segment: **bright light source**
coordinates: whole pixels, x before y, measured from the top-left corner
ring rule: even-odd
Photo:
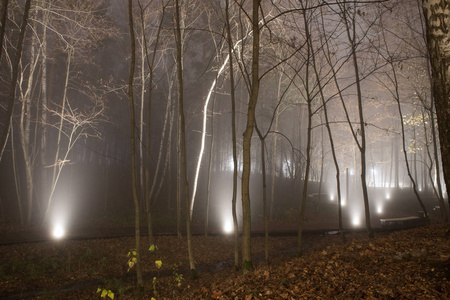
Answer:
[[[378,214],[382,214],[383,210],[383,209],[382,205],[378,205],[377,208],[377,212]]]
[[[354,215],[352,219],[352,225],[355,226],[359,226],[360,224],[360,219],[358,215]]]
[[[390,197],[390,193],[386,193],[385,197],[388,201],[389,200],[391,196]]]
[[[65,233],[65,231],[62,225],[58,224],[53,228],[53,230],[52,234],[55,239],[60,239],[64,237]]]
[[[228,220],[228,221],[225,222],[224,225],[223,229],[226,234],[228,234],[232,232],[233,230],[233,226],[232,222]]]
[[[334,201],[334,195],[332,194],[330,194],[330,201]]]
[[[341,205],[342,207],[346,206],[346,199],[342,199],[341,201]]]

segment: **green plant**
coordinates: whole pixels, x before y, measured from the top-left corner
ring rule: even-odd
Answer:
[[[129,272],[137,262],[137,253],[136,249],[130,249],[130,250],[127,255],[128,259],[129,257],[127,264],[128,264],[128,268],[127,272]]]
[[[181,287],[181,282],[184,280],[183,275],[183,274],[178,273],[178,265],[175,263],[172,268],[173,270],[173,272],[172,272],[174,276],[174,278],[176,282],[178,287]]]
[[[98,286],[97,293],[101,293],[101,298],[104,298],[109,297],[110,299],[114,299],[114,293],[110,290],[103,289],[99,287]]]

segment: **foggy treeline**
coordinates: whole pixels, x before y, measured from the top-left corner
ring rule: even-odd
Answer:
[[[331,203],[340,230],[347,226],[346,217],[358,215],[372,235],[371,214],[381,213],[379,198],[390,199],[400,188],[414,191],[408,199],[415,210],[428,210],[427,196],[440,206],[440,218],[447,220],[446,198],[435,106],[433,98],[423,3],[418,0],[378,1],[318,1],[171,0],[133,1],[130,15],[127,1],[109,0],[77,1],[37,0],[32,1],[2,0],[1,62],[1,133],[6,144],[1,159],[1,217],[3,221],[27,224],[46,222],[63,216],[73,220],[79,215],[120,214],[132,211],[131,153],[135,154],[136,195],[141,214],[150,224],[162,216],[174,216],[178,233],[183,231],[185,221],[204,224],[206,234],[212,217],[221,223],[232,219],[236,233],[238,227],[249,234],[251,218],[264,220],[266,232],[270,222],[293,211],[299,227],[299,252],[305,210],[326,209],[319,203]],[[133,24],[134,56],[130,46],[130,16]],[[181,169],[183,144],[185,148],[185,177]],[[251,257],[244,253],[244,267],[251,267]],[[135,134],[134,151],[130,146],[130,131]],[[130,114],[130,85],[134,114]],[[130,78],[130,63],[135,68]]]

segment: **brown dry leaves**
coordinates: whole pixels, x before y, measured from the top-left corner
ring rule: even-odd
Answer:
[[[159,290],[156,299],[176,298],[181,299],[351,299],[359,298],[378,299],[429,299],[444,298],[450,294],[450,238],[444,236],[449,229],[448,225],[440,224],[381,236],[374,239],[367,239],[364,234],[353,234],[348,236],[349,243],[342,243],[339,236],[328,236],[311,239],[309,247],[302,257],[298,258],[282,252],[296,247],[296,237],[270,237],[271,266],[266,267],[260,262],[255,271],[244,275],[232,269],[234,238],[194,236],[193,243],[200,279],[192,281],[187,272],[187,247],[185,238],[161,236],[156,238],[157,252],[146,251],[149,246],[147,238],[143,238],[142,266],[145,277],[145,297],[153,297],[152,282],[154,276],[158,276]],[[44,290],[50,287],[54,290],[71,285],[76,282],[102,281],[106,288],[112,288],[110,278],[120,278],[124,291],[113,290],[119,299],[135,299],[135,282],[133,277],[127,277],[126,254],[134,245],[134,238],[36,243],[0,247],[0,295],[25,291]],[[63,294],[66,299],[97,299],[96,286]],[[262,257],[264,241],[263,237],[251,239],[254,258]],[[173,264],[177,264],[180,272],[185,271],[181,287],[177,287],[172,274]],[[206,265],[227,261],[226,269],[218,271]],[[159,274],[155,267],[155,260],[163,261]]]
[[[449,225],[434,225],[428,227],[394,233],[374,239],[365,238],[351,241],[345,244],[341,243],[329,245],[325,248],[291,260],[282,265],[260,268],[254,272],[214,284],[211,289],[192,293],[191,297],[198,299],[208,297],[215,299],[326,299],[336,298],[351,299],[362,298],[375,299],[384,298],[407,299],[431,299],[442,298],[450,295],[450,239],[444,237]]]

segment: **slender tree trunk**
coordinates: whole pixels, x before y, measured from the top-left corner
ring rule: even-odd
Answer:
[[[150,165],[151,143],[151,117],[152,105],[153,79],[156,54],[159,44],[162,27],[162,23],[165,15],[165,6],[163,2],[161,8],[161,18],[156,35],[156,39],[151,59],[150,58],[145,31],[144,18],[144,10],[139,2],[141,10],[141,24],[143,39],[143,49],[145,49],[145,55],[149,71],[149,75],[147,113],[147,136],[146,147],[147,159],[145,165],[144,175],[145,179],[145,187],[143,190],[146,205],[147,223],[149,237],[149,241],[152,245],[154,242],[154,237],[152,223],[152,217],[150,183],[151,183],[150,174]]]
[[[359,132],[361,137],[361,141],[358,145],[360,151],[361,171],[361,182],[363,195],[365,216],[366,229],[370,238],[374,238],[373,228],[372,230],[368,192],[366,178],[366,142],[365,127],[366,125],[364,117],[361,84],[356,46],[356,20],[348,15],[347,4],[344,2],[342,7],[343,19],[346,29],[347,38],[350,44],[354,71],[358,105],[359,123]],[[350,21],[352,25],[348,25]]]
[[[423,126],[425,138],[426,146],[425,144],[426,152],[427,156],[430,162],[428,166],[428,174],[432,187],[434,193],[438,199],[439,204],[441,208],[440,210],[442,219],[444,222],[448,222],[448,218],[447,211],[440,186],[436,183],[434,182],[432,174],[433,166],[434,165],[432,156],[431,155],[428,140],[429,140],[428,136],[427,125],[425,121],[423,121]],[[423,109],[422,112],[422,120],[425,120],[425,115]],[[433,105],[431,102],[431,105],[430,116],[433,112]],[[431,121],[431,126],[433,126],[435,122]],[[430,137],[434,140],[434,136]]]
[[[135,44],[135,38],[133,22],[133,0],[128,0],[129,20],[129,26],[131,45],[131,58],[129,79],[128,88],[128,95],[130,103],[130,108],[131,114],[130,123],[131,139],[130,137],[131,155],[131,178],[132,190],[135,213],[135,246],[137,262],[136,265],[137,283],[139,289],[143,289],[143,281],[140,254],[140,222],[139,201],[137,192],[136,167],[136,144],[135,133],[136,129],[135,118],[133,82],[134,81],[136,49]]]
[[[148,204],[148,208],[155,204],[156,198],[155,191],[157,184],[158,174],[160,171],[161,166],[163,157],[164,145],[165,138],[167,133],[167,128],[169,124],[170,127],[171,99],[170,95],[167,100],[165,111],[163,128],[162,129],[161,139],[158,152],[158,156],[155,170],[150,190],[148,195],[148,200],[150,200]],[[173,85],[169,82],[169,91],[170,93]],[[163,181],[163,176],[161,176],[161,181]]]
[[[212,102],[211,121],[211,140],[209,150],[208,174],[207,183],[207,193],[206,208],[205,217],[204,236],[208,236],[209,215],[210,205],[210,198],[211,176],[212,162],[213,158],[214,140],[214,118],[215,100],[216,100],[214,95],[213,104]]]
[[[28,17],[31,5],[31,0],[26,0],[25,4],[23,17],[19,36],[17,44],[14,62],[12,68],[12,72],[11,83],[9,89],[7,108],[6,115],[6,120],[4,128],[2,135],[0,139],[0,161],[1,161],[7,142],[11,126],[13,109],[16,96],[16,89],[19,70],[19,66],[22,54],[23,44],[24,39],[28,22]],[[5,3],[2,4],[6,9]],[[2,25],[2,30],[4,28]]]
[[[342,213],[342,197],[340,177],[340,169],[339,164],[337,158],[333,135],[331,130],[328,113],[327,102],[324,95],[320,80],[318,78],[319,92],[320,98],[322,102],[325,121],[325,126],[327,130],[334,166],[335,164],[337,194],[338,206],[338,210],[339,232],[341,233],[343,241],[346,242],[345,233],[343,228]],[[319,72],[316,64],[315,53],[314,49],[312,47],[313,66],[316,77],[319,78]],[[348,184],[349,184],[348,167],[346,173],[346,186],[347,184],[346,194],[347,202],[349,197]],[[326,41],[324,49],[330,53],[327,42]],[[323,33],[325,30],[323,27]],[[324,22],[321,23],[324,24]]]
[[[309,29],[310,24],[309,24],[306,13],[306,9],[303,7],[302,13],[304,21],[305,31],[305,35],[307,43],[307,47],[306,66],[304,83],[306,96],[307,108],[308,113],[307,124],[307,133],[306,156],[306,163],[303,181],[302,201],[301,202],[299,219],[298,240],[298,247],[297,251],[300,256],[302,254],[303,242],[302,238],[303,230],[303,226],[306,206],[307,198],[307,194],[310,170],[311,162],[312,124],[312,100],[310,88],[309,84],[310,76],[310,64],[313,58],[312,54],[311,37]]]
[[[183,64],[182,55],[183,51],[181,33],[180,9],[179,0],[176,0],[176,9],[175,13],[176,23],[176,45],[177,49],[176,58],[177,71],[178,93],[178,106],[180,118],[181,140],[181,153],[182,173],[184,185],[184,194],[186,206],[186,227],[188,250],[189,262],[191,274],[193,278],[197,277],[193,255],[192,246],[191,221],[192,215],[190,209],[189,192],[189,188],[187,174],[186,148],[185,129],[185,121],[183,104],[184,100],[183,92],[184,88],[183,83]]]
[[[141,208],[147,210],[147,214],[148,216],[148,211],[145,199],[145,195],[146,188],[145,184],[146,180],[145,175],[144,145],[144,128],[145,122],[144,117],[145,95],[145,84],[146,80],[145,63],[145,55],[144,51],[145,45],[145,29],[142,25],[141,50],[140,56],[141,62],[141,86],[139,123],[139,134],[138,138],[139,146],[139,191],[140,199],[144,199],[140,204]],[[150,118],[146,121],[150,122]]]
[[[12,153],[11,151],[12,159],[13,171],[15,186],[15,190],[17,198],[18,207],[20,223],[22,225],[24,225],[24,220],[22,204],[22,199],[20,191],[20,183],[17,165],[17,160],[15,154],[16,153],[14,139],[14,126],[12,126],[11,129],[11,136],[10,134],[11,141],[11,145]]]
[[[231,30],[230,26],[229,5],[229,0],[226,0],[226,26],[227,36],[228,50],[229,60],[230,84],[231,106],[231,120],[232,142],[233,170],[233,179],[232,202],[232,211],[234,235],[234,265],[236,270],[239,265],[239,238],[237,216],[236,208],[237,188],[237,173],[238,171],[236,137],[236,110],[235,105],[236,101],[235,92],[234,71],[233,60],[233,52]]]
[[[273,146],[272,158],[271,181],[271,188],[270,211],[270,215],[269,219],[272,221],[274,217],[275,190],[276,163],[277,161],[277,147],[278,135],[276,134],[274,135]],[[277,97],[279,103],[281,96],[281,87],[282,79],[284,71],[284,67],[279,73],[278,83],[277,88]],[[278,133],[279,115],[278,108],[277,106],[277,111],[275,111],[275,126],[274,131]]]
[[[43,24],[42,28],[41,49],[41,66],[42,70],[41,79],[41,95],[40,110],[41,114],[40,119],[40,168],[41,171],[40,182],[41,193],[40,194],[42,207],[45,207],[44,202],[48,197],[48,171],[46,167],[47,165],[47,153],[46,149],[47,141],[47,126],[48,122],[47,109],[48,102],[47,93],[47,33],[48,13],[45,9],[45,0],[42,0],[41,3],[43,9],[42,14],[42,20]]]
[[[22,152],[25,164],[25,179],[27,206],[27,224],[30,225],[33,213],[33,197],[34,192],[33,169],[32,144],[30,139],[31,125],[31,116],[32,112],[31,107],[31,96],[34,79],[34,71],[35,71],[38,59],[38,55],[36,55],[36,49],[35,45],[36,41],[35,35],[33,35],[30,48],[30,56],[29,71],[27,83],[27,87],[24,94],[22,96],[22,106],[19,127],[20,139]]]
[[[181,218],[182,220],[181,211],[181,172],[182,167],[181,164],[181,114],[178,110],[177,127],[177,186],[176,209],[177,231],[177,235],[180,239],[182,238],[181,229]]]
[[[172,104],[171,89],[170,87],[170,91],[168,96],[168,100],[172,107],[171,110],[169,124],[169,132],[167,142],[167,146],[165,162],[159,186],[155,194],[154,198],[156,199],[158,196],[163,184],[166,174],[167,169],[169,169],[169,177],[168,182],[170,183],[171,182],[170,177],[170,157],[172,145],[172,135],[174,119],[175,111],[175,105]],[[170,198],[171,200],[170,194],[171,190],[169,188],[169,192],[167,197],[168,201],[168,208],[170,211]]]
[[[243,227],[242,240],[242,255],[244,272],[253,270],[253,267],[251,251],[251,220],[250,197],[250,185],[249,187],[251,168],[251,140],[253,133],[255,122],[255,113],[259,90],[259,49],[260,31],[258,22],[259,16],[259,9],[261,0],[253,0],[252,24],[253,38],[252,61],[251,84],[251,88],[247,111],[247,119],[246,128],[243,137],[243,161],[242,184],[241,188],[242,198]]]
[[[398,111],[399,115],[399,119],[401,123],[402,149],[403,150],[406,167],[408,176],[412,184],[414,193],[419,203],[419,204],[425,215],[428,224],[430,222],[428,213],[424,204],[418,192],[417,184],[416,183],[416,179],[412,176],[408,160],[405,138],[405,132],[404,128],[403,117],[400,101],[400,96],[398,88],[398,83],[394,66],[393,66],[391,62],[391,68],[392,68],[394,84],[395,88],[394,97],[397,103]]]
[[[262,135],[256,124],[255,123],[255,128],[261,143],[261,161],[262,173],[263,195],[263,213],[264,229],[265,235],[264,252],[264,256],[266,265],[269,265],[269,251],[268,246],[269,234],[269,230],[268,226],[269,222],[268,218],[267,199],[267,192],[266,177],[265,154],[265,136]]]

